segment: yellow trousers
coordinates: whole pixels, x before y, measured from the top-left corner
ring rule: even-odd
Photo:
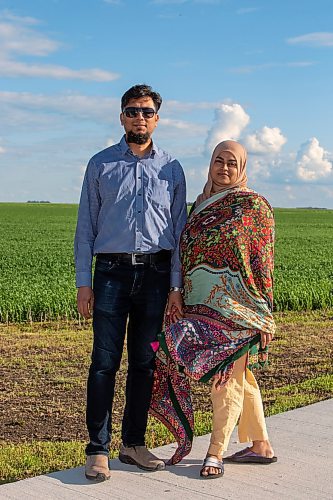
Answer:
[[[246,366],[246,362],[247,354],[235,361],[232,375],[226,384],[217,391],[213,382],[211,396],[213,407],[213,426],[208,454],[216,455],[222,455],[227,449],[231,435],[239,418],[238,432],[239,442],[249,442],[255,440],[268,440],[268,436],[265,421],[262,400],[259,388],[255,378],[251,371]]]

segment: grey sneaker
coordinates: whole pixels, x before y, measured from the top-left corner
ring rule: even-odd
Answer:
[[[122,444],[119,454],[119,460],[123,463],[134,465],[141,469],[148,471],[157,471],[165,469],[165,463],[149,451],[146,446],[140,446],[126,447]]]
[[[95,455],[88,455],[86,459],[85,471],[85,475],[87,479],[92,480],[97,482],[101,482],[110,479],[111,474],[109,468],[108,456],[100,454]]]

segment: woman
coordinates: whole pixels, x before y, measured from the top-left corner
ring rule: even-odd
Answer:
[[[272,209],[264,198],[247,187],[246,164],[246,152],[242,145],[234,141],[224,141],[215,148],[212,156],[207,182],[184,229],[181,240],[181,252],[184,283],[184,309],[182,305],[180,290],[170,293],[164,332],[160,336],[160,347],[158,353],[151,413],[161,420],[174,434],[180,446],[168,463],[176,463],[190,452],[193,434],[193,415],[188,378],[205,382],[212,380],[213,425],[210,445],[200,473],[203,478],[214,478],[222,476],[224,471],[222,457],[227,448],[230,437],[239,417],[239,442],[253,442],[252,446],[229,457],[228,461],[270,463],[277,460],[268,438],[259,388],[249,368],[265,364],[267,360],[267,346],[272,339],[275,327],[272,315],[273,292],[272,287],[274,224]]]

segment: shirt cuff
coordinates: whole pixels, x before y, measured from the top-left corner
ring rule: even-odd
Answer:
[[[170,283],[170,287],[182,287],[183,283],[182,274],[179,272],[171,272]]]
[[[90,287],[92,287],[92,273],[88,272],[79,272],[77,273],[76,274],[76,286],[77,288],[85,286]]]

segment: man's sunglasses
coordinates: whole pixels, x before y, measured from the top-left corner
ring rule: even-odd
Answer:
[[[144,108],[138,107],[126,107],[128,108],[124,108],[123,112],[127,118],[136,118],[140,112],[141,114],[142,112],[142,116],[147,119],[153,118],[156,112],[153,108],[145,107]]]

